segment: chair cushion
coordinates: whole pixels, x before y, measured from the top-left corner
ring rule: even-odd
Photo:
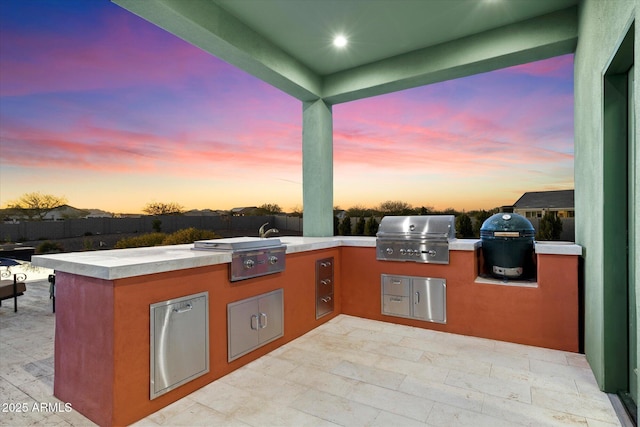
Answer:
[[[0,280],[0,299],[4,299],[8,298],[13,297],[13,280]],[[16,286],[17,294],[21,294],[26,291],[26,284],[23,282],[17,282]]]

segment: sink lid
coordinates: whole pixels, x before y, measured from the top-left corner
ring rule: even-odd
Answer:
[[[273,248],[282,246],[280,239],[276,238],[237,237],[232,238],[216,239],[194,241],[194,248],[199,249],[224,250],[230,250],[234,251],[254,249]]]

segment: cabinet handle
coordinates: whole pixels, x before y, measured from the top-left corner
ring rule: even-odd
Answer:
[[[321,298],[321,301],[325,303],[329,303],[327,302],[331,301],[331,297],[329,296]]]
[[[320,263],[321,267],[327,267],[331,266],[331,262],[327,261],[328,262],[322,262]]]
[[[260,329],[263,329],[267,327],[267,317],[266,313],[261,313],[263,312],[259,313],[259,325]],[[264,318],[264,323],[263,321]]]
[[[173,312],[178,314],[187,312],[191,310],[192,310],[193,306],[191,303],[187,303],[186,306],[183,307],[179,309],[174,307]]]
[[[258,316],[254,314],[254,315],[251,316],[250,324],[250,328],[253,330],[258,330],[258,325],[259,321],[258,320]]]
[[[331,279],[324,279],[326,280],[321,280],[320,284],[321,283],[323,285],[327,285],[331,283]]]
[[[416,297],[416,301],[415,304],[421,303],[420,302],[420,294],[419,292],[415,292]]]
[[[390,297],[389,301],[390,300],[392,302],[402,302],[403,300],[402,298],[398,297]]]
[[[403,282],[400,280],[392,280],[392,284],[395,285],[399,285]]]

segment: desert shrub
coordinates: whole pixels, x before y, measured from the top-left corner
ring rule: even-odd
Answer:
[[[165,238],[167,237],[165,233],[149,233],[138,236],[135,236],[118,240],[114,246],[114,248],[119,249],[128,248],[145,247],[162,245]]]
[[[536,236],[536,240],[544,241],[548,241],[559,240],[562,232],[563,227],[562,220],[555,213],[548,211],[544,215],[540,221],[539,225],[539,229]]]
[[[376,219],[372,216],[366,221],[365,226],[364,234],[370,236],[375,236],[378,230],[379,225]]]
[[[36,253],[38,254],[57,253],[64,252],[64,248],[60,243],[49,241],[45,241],[38,245],[36,249]]]
[[[202,230],[191,227],[186,229],[179,230],[169,235],[163,240],[162,245],[168,245],[183,244],[192,243],[197,240],[214,239],[219,237],[215,232],[207,230]]]
[[[115,243],[114,248],[119,249],[127,248],[146,247],[164,245],[170,245],[192,243],[196,240],[212,239],[220,237],[212,231],[196,229],[197,228],[188,228],[180,230],[168,235],[164,233],[155,232],[122,239]]]
[[[348,236],[351,235],[351,220],[350,216],[346,215],[340,223],[339,226],[339,230],[338,230],[340,235]]]
[[[458,238],[468,238],[473,237],[473,227],[471,219],[466,213],[462,213],[455,218],[456,236]]]
[[[83,240],[83,249],[86,250],[93,250],[94,248],[94,244],[93,239],[89,237],[85,237]]]

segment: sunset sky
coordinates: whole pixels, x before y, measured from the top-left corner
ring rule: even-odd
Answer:
[[[297,100],[105,0],[1,0],[0,5],[0,208],[30,191],[65,197],[76,208],[96,208],[117,213],[139,213],[148,202],[175,202],[187,209],[220,209],[276,203],[286,211],[302,207],[302,104]],[[334,106],[334,204],[344,209],[357,205],[372,207],[388,200],[400,200],[414,205],[463,210],[486,209],[514,203],[525,191],[573,189],[573,54],[497,71]]]

